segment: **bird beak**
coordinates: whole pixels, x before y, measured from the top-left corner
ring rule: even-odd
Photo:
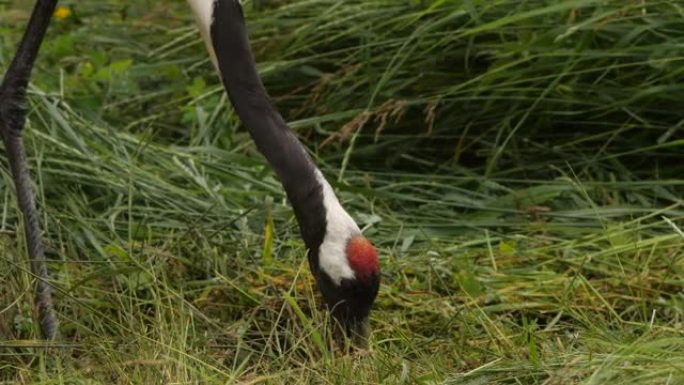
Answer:
[[[368,349],[369,325],[368,316],[360,320],[349,321],[342,324],[336,322],[337,326],[335,332],[335,339],[339,342],[341,346],[345,346],[356,349]]]
[[[353,346],[359,349],[368,349],[368,339],[370,330],[368,317],[366,317],[361,320],[356,322],[352,325],[350,325],[349,336],[351,340]]]

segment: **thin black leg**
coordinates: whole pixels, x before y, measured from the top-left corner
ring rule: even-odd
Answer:
[[[4,142],[17,194],[18,205],[23,215],[28,253],[31,263],[31,271],[38,279],[36,291],[36,299],[38,306],[42,337],[51,341],[57,335],[57,322],[53,307],[51,288],[48,282],[48,272],[44,252],[39,221],[27,163],[23,140],[21,134],[24,125],[26,113],[26,92],[32,68],[58,0],[37,0],[26,30],[20,44],[0,87],[0,133]]]

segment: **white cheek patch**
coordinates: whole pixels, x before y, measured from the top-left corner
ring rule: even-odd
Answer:
[[[192,10],[197,24],[210,56],[212,62],[217,70],[218,68],[218,63],[211,39],[210,29],[213,22],[213,15],[214,7],[217,1],[218,0],[187,0]]]
[[[322,187],[324,208],[326,209],[326,218],[327,224],[325,237],[319,249],[319,266],[331,279],[336,284],[340,286],[342,279],[355,279],[355,274],[349,264],[346,252],[347,243],[353,236],[361,234],[359,227],[347,212],[343,209],[330,185],[319,170],[316,168],[316,177]]]

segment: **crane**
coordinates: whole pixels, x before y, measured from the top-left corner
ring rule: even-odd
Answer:
[[[331,313],[337,329],[359,346],[365,343],[368,332],[368,317],[380,286],[380,268],[376,251],[372,245],[363,235],[357,224],[341,205],[331,186],[273,104],[258,74],[249,41],[241,5],[238,0],[187,0],[209,54],[235,110],[259,150],[264,156],[281,182],[296,217],[307,252],[308,262],[324,301]],[[28,255],[31,260],[31,272],[37,279],[35,296],[39,312],[41,334],[48,340],[56,338],[58,326],[53,304],[37,211],[22,136],[26,113],[26,91],[32,68],[58,0],[37,0],[20,44],[0,86],[0,133],[3,139],[17,195],[18,206],[23,215]]]

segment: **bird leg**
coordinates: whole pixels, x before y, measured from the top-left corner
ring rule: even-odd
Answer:
[[[40,225],[30,178],[22,135],[27,109],[27,101],[26,92],[32,68],[58,0],[37,0],[18,49],[0,86],[0,135],[3,139],[15,186],[18,204],[23,216],[28,254],[31,261],[31,272],[37,278],[36,299],[39,314],[42,337],[51,341],[57,335],[57,322],[52,303],[51,287],[48,281],[48,274],[41,234]]]

